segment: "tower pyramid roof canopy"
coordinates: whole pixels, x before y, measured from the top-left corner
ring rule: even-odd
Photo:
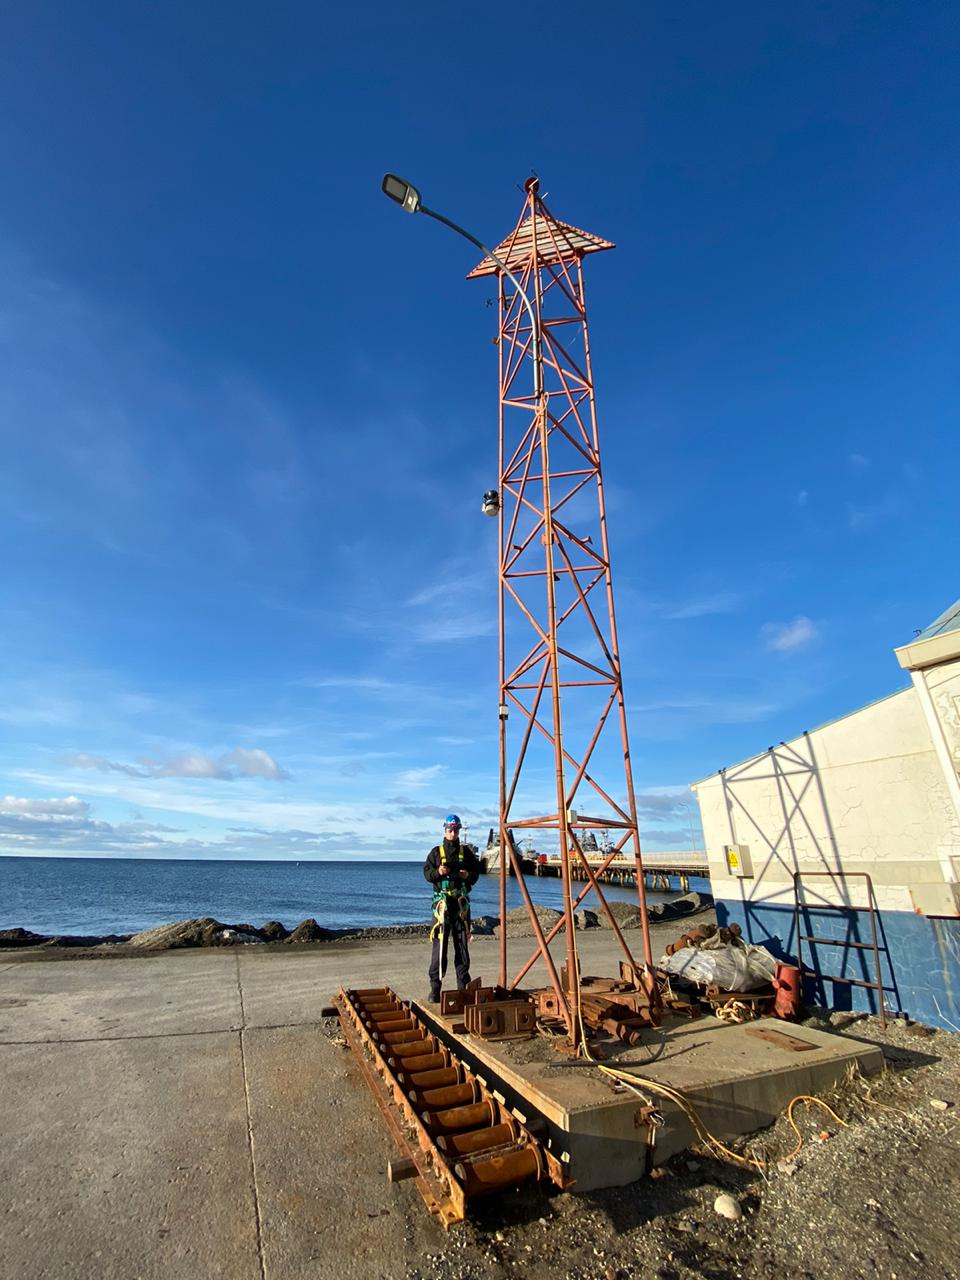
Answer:
[[[570,260],[588,253],[615,248],[613,243],[538,211],[535,215],[527,217],[493,252],[511,270],[521,267],[532,257],[536,242],[539,262],[544,265]],[[498,274],[500,269],[488,259],[484,259],[467,275],[468,279]]]

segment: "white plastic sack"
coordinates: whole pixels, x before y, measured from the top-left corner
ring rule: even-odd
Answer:
[[[774,957],[762,947],[753,946],[739,947],[724,943],[718,946],[696,948],[685,947],[668,956],[662,957],[659,965],[661,969],[695,983],[716,986],[725,991],[750,991],[773,980],[775,962]]]
[[[777,962],[775,957],[764,947],[752,944],[746,944],[746,952],[747,962],[750,973],[757,978],[755,986],[773,982]]]

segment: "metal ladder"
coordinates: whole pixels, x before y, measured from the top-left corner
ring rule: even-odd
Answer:
[[[881,1027],[886,1028],[886,1014],[884,996],[886,988],[883,982],[880,959],[881,948],[878,940],[877,911],[871,876],[864,872],[827,872],[797,871],[793,873],[794,893],[795,934],[797,949],[797,966],[802,976],[809,976],[821,983],[833,981],[875,990]],[[826,938],[801,932],[801,914],[803,910],[855,912],[861,909],[845,905],[826,903],[810,903],[802,899],[803,879],[824,878],[846,880],[858,877],[866,882],[867,894],[867,910],[870,920],[872,942],[866,943],[837,938]],[[802,951],[804,942],[810,944],[812,962],[816,956],[813,947],[818,945],[835,946],[873,952],[876,981],[872,982],[859,979],[824,973],[818,970],[804,967]]]

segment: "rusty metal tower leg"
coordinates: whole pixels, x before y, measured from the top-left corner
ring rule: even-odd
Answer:
[[[499,678],[498,730],[499,750],[499,907],[500,927],[499,950],[499,985],[504,988],[507,983],[507,885],[508,872],[507,849],[508,832],[505,823],[507,811],[506,792],[506,741],[508,709],[505,704],[503,692],[505,680],[504,619],[504,594],[499,582],[500,575],[498,572],[498,594]],[[502,401],[499,406],[499,428],[498,433],[499,473],[502,473],[504,446],[504,418]],[[498,545],[502,547],[504,536],[502,504],[498,514]],[[502,315],[504,303],[503,276],[498,277],[499,290],[499,310]],[[503,347],[498,343],[498,353],[500,365],[499,380],[503,381]]]

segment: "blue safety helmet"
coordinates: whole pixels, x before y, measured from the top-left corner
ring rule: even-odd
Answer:
[[[454,814],[448,814],[444,821],[444,827],[453,827],[459,830],[461,827],[461,821],[458,815]]]

